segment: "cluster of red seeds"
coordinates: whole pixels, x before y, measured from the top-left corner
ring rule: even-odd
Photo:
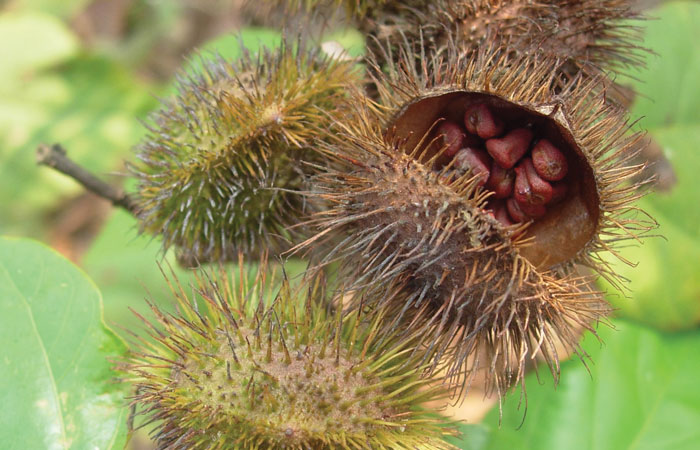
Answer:
[[[568,171],[567,159],[562,151],[545,138],[538,138],[530,127],[513,127],[509,130],[485,103],[470,105],[465,112],[463,125],[447,120],[439,124],[437,132],[445,149],[443,153],[451,164],[447,173],[450,178],[467,173],[477,177],[479,186],[484,186],[493,193],[488,206],[495,218],[506,226],[539,218],[545,215],[547,206],[559,202],[566,196],[567,186],[564,179]]]

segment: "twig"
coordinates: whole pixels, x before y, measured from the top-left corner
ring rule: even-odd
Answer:
[[[72,178],[81,184],[89,191],[105,199],[135,215],[137,211],[137,206],[132,198],[122,191],[104,182],[91,173],[74,162],[66,156],[66,150],[59,144],[54,144],[50,146],[44,144],[40,144],[36,152],[37,163],[40,165],[46,165]]]

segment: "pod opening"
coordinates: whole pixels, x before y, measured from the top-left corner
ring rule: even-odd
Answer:
[[[491,94],[455,91],[423,97],[405,106],[388,124],[395,137],[407,140],[404,149],[411,151],[420,145],[424,146],[416,153],[424,164],[430,162],[433,170],[441,173],[449,183],[467,174],[475,178],[478,185],[491,193],[486,210],[503,226],[531,221],[525,235],[533,240],[519,248],[521,254],[538,268],[547,268],[572,259],[596,234],[600,210],[594,172],[567,126],[565,118],[555,106],[531,107],[510,102]]]

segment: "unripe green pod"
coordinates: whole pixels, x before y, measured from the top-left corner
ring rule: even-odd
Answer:
[[[291,238],[286,226],[296,224],[306,211],[316,206],[305,202],[297,192],[305,188],[307,166],[302,161],[314,161],[314,155],[307,150],[325,137],[334,122],[346,85],[356,82],[358,75],[352,61],[335,61],[322,56],[317,51],[284,41],[278,49],[265,51],[257,58],[246,53],[235,63],[218,58],[205,62],[202,72],[180,75],[175,98],[164,102],[163,107],[151,116],[148,135],[137,148],[137,161],[130,165],[130,172],[139,181],[135,194],[141,231],[162,236],[164,248],[176,247],[183,258],[193,263],[233,260],[239,250],[250,255],[268,247],[275,251],[283,250]]]
[[[286,280],[281,284],[270,282],[276,278],[263,263],[252,280],[242,275],[234,286],[226,274],[202,275],[190,296],[176,281],[170,283],[179,311],[176,315],[165,314],[154,307],[155,321],[147,323],[154,341],[143,340],[119,367],[136,387],[133,403],[139,412],[157,423],[153,436],[159,448],[176,449],[236,448],[241,449],[416,449],[452,449],[441,437],[455,433],[448,420],[420,408],[423,402],[444,398],[445,392],[438,380],[420,378],[426,353],[416,346],[416,337],[401,340],[378,332],[383,317],[377,316],[371,322],[361,323],[356,313],[345,317],[340,310],[333,312],[325,295],[325,281],[319,274],[292,288]]]

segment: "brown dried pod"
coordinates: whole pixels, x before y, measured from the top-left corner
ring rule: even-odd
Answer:
[[[380,41],[388,41],[392,46],[399,47],[406,42],[413,43],[415,52],[423,48],[441,51],[453,45],[467,55],[475,55],[484,45],[501,45],[502,51],[518,56],[537,53],[563,62],[557,69],[563,85],[581,72],[594,76],[609,72],[620,73],[623,68],[643,65],[640,28],[634,24],[642,19],[631,0],[546,0],[542,1],[520,0],[439,0],[428,2],[424,1],[398,6],[390,2],[379,2],[364,21]],[[607,86],[615,88],[615,96],[621,101],[634,94],[606,79]]]
[[[438,56],[419,64],[423,70],[416,70],[418,56],[404,50],[400,64],[390,67],[386,76],[375,72],[383,107],[379,108],[358,94],[357,117],[341,125],[342,133],[323,150],[335,163],[317,176],[318,196],[333,207],[315,217],[318,234],[299,246],[307,248],[341,235],[320,264],[342,259],[361,287],[378,288],[398,282],[407,294],[403,303],[377,301],[378,310],[390,309],[388,329],[421,330],[425,345],[438,347],[434,368],[445,365],[457,388],[463,387],[478,368],[487,368],[492,375],[488,385],[499,393],[523,377],[527,359],[543,355],[556,378],[559,362],[553,342],[560,341],[577,350],[577,328],[588,328],[609,311],[607,305],[572,268],[575,264],[587,265],[599,273],[613,278],[597,255],[620,240],[633,239],[655,224],[644,216],[635,218],[637,190],[627,182],[642,168],[625,164],[639,150],[640,136],[631,132],[621,112],[596,95],[598,83],[574,81],[559,95],[556,60],[529,58],[513,60],[496,49],[473,58],[454,52],[444,59]],[[566,156],[569,171],[561,183],[566,183],[566,197],[551,205],[520,205],[523,212],[544,208],[543,216],[526,223],[511,216],[513,226],[503,216],[503,203],[489,211],[489,200],[493,195],[488,186],[481,188],[478,173],[450,176],[454,163],[444,154],[447,147],[434,135],[441,120],[456,122],[475,104],[485,105],[504,125],[504,133],[521,128],[530,129],[536,140],[546,138]]]

